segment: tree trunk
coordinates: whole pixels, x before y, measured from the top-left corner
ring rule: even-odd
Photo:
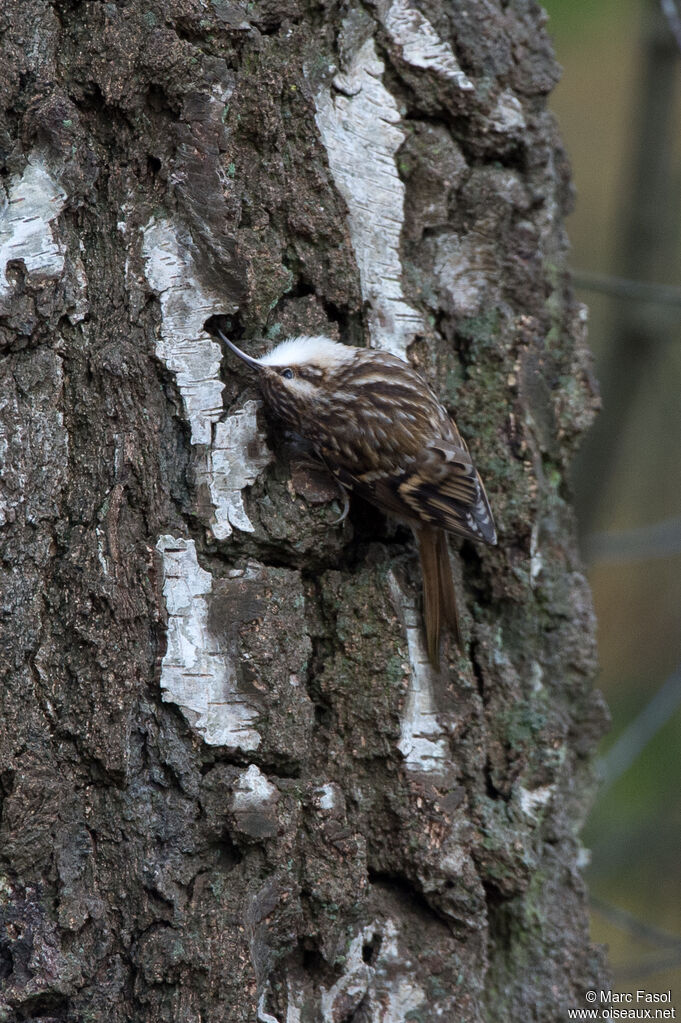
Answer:
[[[570,200],[569,173],[545,99],[557,73],[538,7],[523,0],[374,1],[341,9],[295,2],[3,0],[0,145],[5,196],[0,225],[0,453],[2,728],[0,739],[0,1019],[269,1022],[559,1020],[601,979],[601,954],[589,945],[578,830],[588,803],[591,752],[605,716],[593,689],[593,614],[576,551],[566,472],[595,403],[584,339],[584,318],[566,279],[563,215]],[[415,548],[408,532],[358,503],[340,526],[338,494],[267,424],[249,375],[203,328],[218,312],[249,351],[260,351],[256,338],[319,333],[408,355],[452,409],[486,484],[501,538],[495,550],[452,543],[466,653],[451,648],[438,676],[424,657]]]

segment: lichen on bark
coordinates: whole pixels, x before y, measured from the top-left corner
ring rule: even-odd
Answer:
[[[248,1021],[558,1020],[604,977],[600,953],[589,945],[578,831],[589,801],[591,751],[605,719],[594,691],[593,614],[576,549],[567,475],[570,459],[597,403],[584,338],[584,315],[569,289],[563,219],[571,200],[568,167],[545,99],[557,72],[536,4],[495,0],[428,0],[348,6],[184,0],[113,3],[6,0],[0,12],[0,375],[0,661],[3,677],[0,723],[0,1019]],[[204,330],[209,313],[223,313],[234,337],[253,350],[297,332],[404,351],[450,406],[484,477],[501,536],[495,550],[452,543],[466,651],[448,649],[442,674],[430,670],[420,640],[417,567],[409,532],[357,502],[343,525],[339,495],[264,415],[251,380]]]

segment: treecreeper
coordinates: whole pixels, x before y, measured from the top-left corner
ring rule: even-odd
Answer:
[[[310,444],[344,489],[358,494],[383,511],[410,525],[419,543],[423,591],[423,610],[427,650],[430,663],[439,670],[440,641],[443,624],[451,629],[461,650],[462,644],[446,532],[493,545],[498,541],[485,487],[456,424],[426,382],[410,364],[387,352],[344,345],[323,336],[288,338],[259,359],[250,357],[218,330],[222,341],[255,372],[268,409]]]

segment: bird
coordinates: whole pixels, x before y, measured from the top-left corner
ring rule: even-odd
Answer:
[[[445,624],[452,631],[459,649],[463,649],[446,532],[491,545],[498,543],[494,520],[483,482],[454,420],[419,373],[407,361],[383,350],[350,346],[323,336],[303,336],[288,338],[258,359],[239,349],[219,328],[215,328],[223,343],[257,374],[257,380],[267,409],[307,442],[346,492],[356,494],[412,528],[419,546],[423,593],[423,614],[428,658],[434,669],[439,670],[441,634]]]

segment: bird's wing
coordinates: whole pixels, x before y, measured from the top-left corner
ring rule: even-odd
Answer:
[[[466,447],[437,441],[427,446],[399,486],[400,495],[404,501],[422,521],[462,536],[492,544],[496,544],[496,532],[487,496],[481,479]]]
[[[378,470],[356,474],[347,465],[331,464],[332,470],[343,485],[353,490],[388,513],[414,524],[428,524],[462,536],[492,544],[496,544],[496,532],[485,489],[463,440],[460,445],[446,441],[432,442],[405,465],[394,464]]]

